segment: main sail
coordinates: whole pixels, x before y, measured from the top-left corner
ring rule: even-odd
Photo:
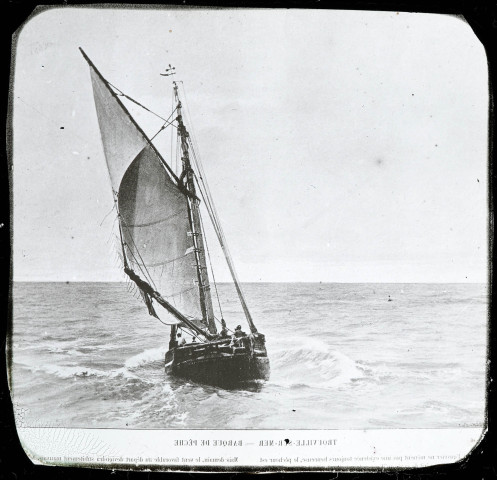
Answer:
[[[94,97],[103,146],[115,200],[117,204],[124,254],[129,266],[184,315],[197,320],[202,319],[192,228],[189,218],[188,200],[184,190],[180,189],[173,174],[166,169],[165,163],[151,142],[132,118],[117,96],[85,55],[90,67]],[[144,295],[149,311],[154,312],[149,299]],[[178,323],[171,319],[170,323]]]

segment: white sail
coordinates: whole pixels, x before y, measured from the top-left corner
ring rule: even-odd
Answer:
[[[117,198],[119,218],[126,256],[131,268],[151,285],[184,315],[198,319],[202,319],[193,238],[189,218],[187,199],[165,167],[158,153],[106,82],[90,63],[91,74],[96,108],[103,146],[113,191]]]

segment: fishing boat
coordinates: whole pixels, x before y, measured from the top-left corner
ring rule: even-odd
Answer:
[[[234,384],[268,379],[270,370],[264,335],[257,330],[250,313],[226,241],[197,150],[183,119],[183,109],[177,81],[172,82],[174,103],[171,114],[166,118],[157,114],[120,90],[105,79],[82,49],[79,49],[89,66],[97,117],[112,189],[119,228],[119,248],[125,274],[136,288],[150,315],[170,327],[169,345],[165,357],[165,370],[174,376],[212,385]],[[205,209],[227,263],[250,332],[246,335],[240,324],[232,331],[223,317],[201,216],[201,203]],[[153,141],[157,134],[168,128],[176,130],[178,150],[181,158],[177,171],[164,159]],[[158,116],[163,122],[155,136],[148,137],[126,107],[124,101],[130,102]],[[218,299],[219,315],[213,311],[212,285]],[[171,65],[161,76],[171,76],[176,73]],[[158,316],[156,304],[163,308]],[[211,268],[212,283],[209,274],[208,262]]]

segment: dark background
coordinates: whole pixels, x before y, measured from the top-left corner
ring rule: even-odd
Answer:
[[[185,6],[264,7],[364,10],[382,10],[456,14],[464,17],[486,49],[489,67],[490,122],[489,127],[489,251],[491,262],[489,269],[491,273],[494,258],[493,243],[493,225],[495,173],[493,166],[495,162],[494,137],[495,124],[494,95],[497,76],[497,2],[480,0],[468,1],[397,1],[393,0],[335,1],[318,0],[308,1],[215,0],[207,1],[155,2],[161,5]],[[0,46],[2,58],[1,69],[1,118],[5,119],[3,147],[0,151],[0,277],[1,281],[0,298],[2,352],[5,351],[7,334],[11,320],[10,285],[12,267],[11,252],[11,211],[12,207],[10,182],[11,162],[9,147],[10,128],[9,107],[9,90],[12,59],[15,52],[12,42],[14,32],[26,21],[38,4],[27,0],[9,0],[1,3],[0,12],[2,21]],[[495,295],[490,275],[489,354],[489,368],[487,380],[487,433],[479,445],[463,460],[454,464],[415,469],[395,469],[349,472],[345,471],[311,472],[272,472],[271,476],[294,478],[320,478],[329,480],[337,478],[367,478],[376,477],[392,479],[476,479],[487,480],[497,478],[496,400],[495,375],[495,347],[497,336],[493,316]],[[20,445],[15,426],[12,406],[7,381],[6,355],[0,353],[0,480],[6,479],[13,480],[47,478],[55,480],[64,479],[144,479],[150,477],[176,477],[187,478],[194,476],[212,478],[212,473],[168,473],[102,470],[81,468],[35,466],[28,458]],[[221,469],[214,475],[230,479],[234,477],[247,478],[254,473],[223,473]],[[101,2],[56,1],[50,5],[72,6],[89,4],[96,5]],[[151,0],[149,2],[117,3],[106,2],[106,5],[125,6],[155,3]]]

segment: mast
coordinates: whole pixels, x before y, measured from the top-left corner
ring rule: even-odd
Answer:
[[[191,194],[188,198],[188,204],[190,216],[190,221],[192,230],[191,234],[193,238],[197,273],[201,308],[203,320],[207,325],[208,329],[211,334],[217,333],[214,317],[205,253],[203,234],[201,224],[199,208],[199,201],[196,192],[194,181],[194,173],[191,166],[189,154],[189,146],[188,144],[189,134],[183,122],[182,115],[182,106],[178,94],[178,87],[176,82],[174,82],[174,94],[177,107],[178,136],[181,143],[182,161],[182,172],[180,176],[180,182],[184,179],[186,187]]]
[[[193,150],[193,158],[196,165],[199,170],[200,181],[199,185],[200,193],[205,202],[206,208],[211,220],[227,263],[244,313],[251,332],[258,335],[258,331],[254,323],[245,300],[241,285],[237,275],[235,269],[217,213],[208,187],[203,178],[204,174],[200,161],[195,154],[195,150]],[[186,154],[189,165],[188,143],[183,146],[183,140],[187,140],[193,148],[189,135],[181,121],[181,102],[179,101],[177,83],[173,81],[174,85],[175,97],[178,102],[178,110],[179,114],[178,121],[183,127],[183,134],[178,126],[178,134],[182,136],[182,151],[187,153]],[[187,190],[190,196],[198,201],[192,177],[191,185],[194,190],[190,191],[187,185]],[[167,74],[160,74],[165,76],[174,75],[174,67],[166,70]],[[185,169],[180,178],[181,180],[185,174]],[[205,258],[203,264],[205,267]]]

